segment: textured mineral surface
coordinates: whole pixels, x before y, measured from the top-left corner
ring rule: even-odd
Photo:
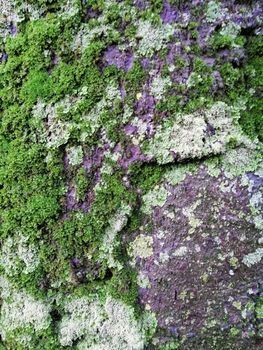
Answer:
[[[263,100],[263,8],[261,0],[122,0],[0,0],[0,314],[0,350],[259,350],[263,348]]]

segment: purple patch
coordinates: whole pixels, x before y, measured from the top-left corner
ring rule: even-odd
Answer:
[[[15,37],[17,33],[18,28],[17,27],[16,25],[12,23],[10,27],[10,32],[12,37]]]
[[[65,170],[66,174],[69,168],[69,158],[67,152],[65,152],[64,155],[63,163],[64,167],[64,172]]]
[[[150,158],[142,154],[139,146],[135,145],[130,145],[132,146],[128,147],[125,153],[118,162],[124,169],[127,169],[131,163],[139,161],[148,161],[149,159]]]
[[[231,253],[241,262],[243,256],[255,250],[259,233],[252,224],[240,216],[241,211],[246,218],[250,216],[249,195],[247,189],[243,188],[239,178],[230,179],[226,178],[221,174],[217,179],[208,175],[205,167],[201,166],[197,175],[188,175],[183,182],[176,186],[165,184],[170,193],[164,206],[154,208],[152,215],[144,219],[142,226],[152,226],[153,247],[154,255],[145,259],[136,259],[136,265],[138,270],[149,279],[152,288],[139,288],[140,303],[150,305],[152,310],[156,313],[159,327],[165,330],[167,335],[173,333],[191,338],[200,337],[208,319],[217,320],[217,327],[232,327],[244,321],[241,314],[233,305],[233,300],[240,302],[243,307],[252,300],[246,291],[255,286],[255,281],[261,277],[260,269],[252,267],[248,270],[243,264],[236,268],[230,265]],[[200,221],[199,225],[190,233],[191,226],[186,209],[196,203],[197,199],[201,199],[193,211],[195,219]],[[221,192],[221,183],[231,186],[231,192]],[[186,247],[186,252],[182,254],[178,253],[182,247]],[[167,217],[167,212],[173,212],[174,218]],[[229,325],[222,321],[227,316]],[[162,260],[162,254],[169,257]],[[240,239],[243,234],[244,238]]]
[[[122,80],[120,87],[120,93],[122,101],[124,101],[126,94],[125,87],[123,82]]]
[[[161,18],[164,24],[165,23],[171,23],[175,21],[176,21],[177,17],[177,12],[171,5],[168,0],[166,0],[164,3],[164,5],[163,10],[161,14]]]
[[[74,187],[68,186],[68,190],[66,196],[66,205],[67,209],[72,210],[76,204],[77,199],[76,192],[76,188]]]
[[[8,55],[6,53],[2,52],[1,55],[1,62],[6,62],[8,58]]]
[[[126,125],[124,128],[124,132],[125,130],[126,135],[130,135],[136,132],[138,128],[137,127],[130,124]]]
[[[144,10],[146,8],[147,4],[144,0],[134,0],[134,4],[140,9],[138,10]]]
[[[224,83],[219,71],[214,71],[212,74],[213,78],[212,89],[214,91],[216,91],[223,88],[224,87]]]
[[[142,58],[141,60],[141,64],[143,68],[148,68],[150,66],[151,62],[151,60],[147,58]]]
[[[59,60],[57,55],[55,53],[53,60],[53,64],[56,65],[58,64]]]
[[[105,58],[108,65],[116,65],[119,69],[122,68],[124,68],[126,72],[127,71],[132,67],[133,61],[133,56],[131,53],[125,52],[120,52],[118,48],[115,46],[110,46],[107,50],[105,54]]]

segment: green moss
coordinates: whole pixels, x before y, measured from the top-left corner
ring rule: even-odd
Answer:
[[[108,287],[109,292],[113,298],[122,300],[125,303],[134,307],[137,312],[137,316],[139,311],[137,302],[138,298],[137,274],[137,273],[130,268],[125,267],[125,270],[118,272],[113,272],[113,276],[109,282]]]
[[[190,101],[185,107],[185,111],[191,113],[196,111],[197,110],[209,107],[211,107],[214,101],[213,97],[208,95],[207,96],[193,97]]]
[[[223,49],[230,48],[234,45],[241,47],[243,47],[245,43],[245,40],[243,36],[238,36],[234,41],[233,38],[226,35],[217,34],[215,35],[214,35],[211,41],[211,46],[213,50]]]
[[[247,51],[248,54],[250,58],[254,58],[259,56],[259,57],[263,55],[263,40],[262,36],[258,35],[259,36],[252,36],[248,38],[246,47]]]
[[[26,33],[29,43],[35,47],[47,48],[60,34],[61,27],[59,19],[53,14],[49,14],[47,17],[38,19],[39,20],[28,22],[26,29]]]
[[[259,319],[263,319],[263,297],[259,297],[258,301],[257,301],[255,310],[256,312],[256,317]]]
[[[229,23],[224,23],[220,29],[220,31],[215,32],[215,34],[211,37],[210,42],[211,48],[214,50],[237,47],[242,47],[244,46],[246,42],[246,38],[242,35],[240,35],[241,29],[241,27],[237,24],[233,22],[227,22]]]
[[[139,162],[129,167],[128,175],[131,182],[131,188],[125,187],[123,178],[127,176],[113,160],[108,160],[112,173],[104,172],[94,190],[94,199],[88,212],[78,209],[71,210],[67,209],[66,184],[75,185],[77,208],[85,200],[95,176],[95,170],[90,178],[81,165],[82,152],[72,164],[66,174],[63,165],[65,150],[74,145],[80,145],[84,153],[101,145],[98,135],[102,132],[111,145],[120,143],[126,148],[127,136],[121,132],[123,121],[123,106],[133,109],[137,94],[141,93],[148,71],[142,67],[139,59],[135,59],[132,68],[127,72],[114,66],[105,67],[104,54],[110,44],[122,45],[125,41],[117,30],[125,28],[124,36],[134,43],[143,41],[138,32],[138,19],[148,38],[155,40],[153,45],[145,40],[140,48],[142,53],[151,56],[157,51],[161,59],[165,58],[168,50],[165,45],[171,38],[175,27],[162,25],[160,14],[163,9],[163,1],[150,1],[145,11],[138,11],[132,1],[118,2],[92,1],[82,5],[77,1],[77,15],[62,14],[61,9],[68,1],[46,0],[26,1],[43,12],[39,19],[29,20],[29,12],[20,23],[17,35],[1,41],[1,51],[8,54],[8,59],[0,64],[0,99],[1,103],[0,148],[0,234],[2,247],[7,239],[22,231],[32,245],[37,246],[39,263],[33,273],[25,273],[23,262],[17,262],[17,273],[7,278],[18,288],[42,299],[48,296],[57,300],[67,295],[109,294],[136,308],[138,318],[141,311],[138,306],[137,281],[136,273],[129,266],[129,258],[122,239],[122,229],[128,234],[136,232],[143,223],[144,214],[137,211],[141,204],[135,190],[139,189],[147,202],[146,209],[149,214],[153,204],[162,205],[169,194],[164,187],[158,188],[165,167],[154,164],[143,165]],[[247,102],[247,109],[241,116],[239,121],[246,133],[253,137],[262,138],[262,109],[260,102],[262,79],[262,38],[249,37],[246,42],[237,28],[226,27],[211,39],[211,53],[221,49],[244,45],[248,53],[248,63],[245,68],[233,66],[229,63],[218,67],[225,84],[223,99],[233,106],[241,96]],[[193,74],[187,86],[173,84],[166,99],[158,102],[154,123],[162,122],[164,112],[175,118],[178,112],[192,111],[210,104],[219,96],[211,96],[212,70],[198,57],[193,63]],[[36,103],[47,102],[47,108],[60,101],[66,105],[56,112],[56,116],[61,122],[74,124],[69,136],[55,148],[48,148],[45,144],[46,116],[39,120],[31,113]],[[61,306],[55,305],[52,325],[42,333],[35,333],[31,328],[27,330],[32,337],[28,349],[39,349],[56,350],[61,348],[56,336],[58,323],[56,312],[63,313]],[[114,267],[99,252],[110,220],[124,207],[131,208],[115,238],[117,243],[112,245],[111,255],[118,264]],[[73,48],[77,35],[83,27],[91,31],[101,24],[101,20],[109,27],[107,33],[96,35],[86,47]],[[18,341],[23,329],[19,329],[5,341],[4,348],[25,349]],[[177,183],[185,176],[186,170],[195,171],[192,167],[171,173],[167,177],[168,181]],[[186,28],[195,42],[198,36],[198,22],[190,22]],[[114,96],[102,109],[95,110],[101,100],[107,99],[108,87]],[[200,49],[196,42],[190,47],[185,47],[185,52],[201,55]],[[190,64],[176,56],[175,69],[179,70]],[[121,84],[125,86],[126,95],[123,102],[117,92]],[[163,78],[169,76],[172,67],[166,65],[161,72]],[[91,9],[98,11],[99,17],[90,19],[86,14]],[[72,263],[73,258],[79,258],[81,267],[79,271]],[[153,230],[151,225],[143,224],[145,234]],[[170,1],[182,9],[184,1]],[[173,342],[166,349],[176,349],[179,343]],[[231,138],[228,147],[236,147],[236,140]],[[202,11],[203,6],[198,6],[191,14]],[[256,313],[261,316],[261,301]],[[24,5],[22,0],[17,0],[16,6]],[[78,278],[77,272],[83,273],[83,278]],[[8,274],[3,267],[0,274]],[[56,56],[59,63],[53,63]],[[126,119],[132,118],[132,113]],[[79,102],[73,101],[77,97]]]
[[[176,68],[181,69],[179,68],[183,68],[187,66],[187,62],[180,57],[176,57],[175,60],[175,64]]]
[[[235,327],[232,327],[230,330],[230,335],[231,337],[235,337],[239,335],[241,332],[241,330]]]
[[[159,0],[157,0],[157,6],[155,7],[155,11],[153,12],[150,7],[146,7],[140,14],[140,18],[146,21],[150,21],[153,25],[159,25],[161,24],[161,20],[159,12],[158,5]],[[151,5],[154,7],[154,4]]]
[[[86,176],[85,171],[85,170],[83,167],[79,169],[76,181],[77,194],[78,200],[83,201],[84,201],[85,197],[87,193],[91,178]]]
[[[65,0],[60,1],[56,0],[27,0],[27,3],[35,5],[41,7],[44,5],[48,6],[49,5],[54,4],[52,5],[59,3],[65,3]],[[21,2],[21,0],[16,0],[16,4],[19,5]]]
[[[163,170],[161,167],[155,165],[151,165],[141,166],[143,165],[139,163],[135,163],[130,166],[129,171],[132,180],[131,181],[132,185],[138,187],[145,193],[155,186],[156,185],[157,185],[161,178]]]
[[[127,38],[130,39],[134,38],[136,34],[137,30],[137,26],[135,24],[131,23],[130,23],[125,29],[124,33]]]
[[[237,144],[238,146],[238,142],[237,138],[233,137],[229,140],[229,141],[227,145],[226,144],[226,149],[231,149],[236,148]]]
[[[135,60],[132,67],[127,73],[125,77],[125,80],[127,88],[129,92],[133,91],[135,93],[134,94],[139,91],[138,90],[142,83],[145,77],[145,72],[142,66],[139,61],[140,60]]]
[[[2,134],[6,135],[6,137],[10,140],[12,140],[18,138],[22,138],[24,135],[24,130],[29,127],[28,122],[30,115],[27,110],[24,106],[20,106],[18,103],[14,103],[16,104],[10,106],[4,110],[2,115],[0,128]]]
[[[200,58],[195,58],[194,62],[193,71],[190,76],[188,80],[187,84],[190,88],[192,87],[198,91],[198,94],[202,95],[202,96],[206,94],[210,91],[211,86],[213,82],[213,77],[212,79],[211,72],[212,72],[211,68],[206,65]]]
[[[180,342],[178,341],[172,341],[170,342],[165,344],[160,346],[159,348],[158,346],[158,350],[175,350],[180,348]]]
[[[247,41],[245,48],[249,54],[248,61],[244,67],[236,68],[235,69],[231,63],[226,63],[221,66],[219,70],[224,82],[226,95],[224,98],[227,103],[232,104],[236,103],[241,97],[246,102],[246,106],[245,110],[241,111],[239,122],[245,133],[253,139],[257,137],[262,141],[263,137],[262,131],[263,129],[263,119],[262,117],[263,109],[261,101],[263,82],[263,64],[260,56],[262,53],[262,38],[251,37]]]
[[[117,3],[113,4],[109,6],[108,6],[106,11],[105,12],[105,23],[110,23],[112,27],[117,28],[121,23],[122,19],[120,11],[119,6]]]
[[[211,89],[213,82],[212,72],[212,68],[207,66],[199,57],[196,57],[194,61],[193,68],[192,72],[188,79],[187,83],[178,85],[174,84],[170,88],[173,93],[169,95],[162,101],[158,102],[156,106],[156,110],[160,112],[167,112],[170,114],[175,114],[179,112],[193,112],[201,108],[211,106],[214,101],[214,97],[211,93]],[[177,57],[176,62],[176,69],[181,69],[183,68],[188,64],[183,60]],[[189,95],[189,99],[185,100],[184,95],[187,91]]]
[[[227,91],[231,92],[235,87],[237,83],[238,83],[242,76],[242,72],[240,69],[236,68],[233,67],[231,63],[224,63],[220,68],[220,73],[226,87]]]
[[[132,192],[127,190],[124,186],[120,180],[121,173],[116,173],[112,176],[113,175],[104,174],[104,185],[97,190],[95,201],[93,204],[90,214],[90,220],[93,227],[93,234],[97,232],[100,237],[101,235],[101,229],[105,228],[105,216],[109,218],[113,213],[123,205],[123,203],[132,204],[136,197]]]
[[[163,1],[161,0],[150,0],[150,6],[151,12],[158,13],[160,13],[162,11],[163,7]]]
[[[240,121],[239,121],[244,131],[252,138],[258,137],[263,142],[263,117],[262,119],[263,111],[263,107],[261,102],[262,98],[263,78],[263,63],[260,57],[251,59],[249,64],[246,69],[246,73],[247,89],[251,89],[247,104],[247,109],[241,116]]]
[[[170,95],[172,96],[168,96],[162,101],[158,102],[158,103],[156,106],[156,110],[159,112],[167,112],[173,114],[174,114],[182,110],[182,106],[180,105],[181,97],[180,95]]]
[[[52,95],[55,93],[55,97],[57,100],[66,95],[66,94],[70,94],[73,92],[77,85],[77,76],[76,78],[77,67],[73,64],[67,64],[63,62],[60,62],[53,70],[50,78],[51,82],[50,84],[53,90]]]
[[[23,86],[21,90],[21,98],[26,101],[29,105],[30,106],[37,102],[38,98],[40,98],[47,101],[51,98],[53,91],[52,81],[47,72],[41,71],[33,71],[29,73],[29,74],[26,81]]]

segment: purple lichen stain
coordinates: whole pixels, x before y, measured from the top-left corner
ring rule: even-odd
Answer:
[[[138,289],[141,305],[149,305],[152,311],[156,313],[159,327],[169,333],[174,326],[178,335],[193,338],[202,337],[202,331],[209,328],[208,319],[216,321],[212,329],[224,327],[224,319],[228,319],[227,324],[230,328],[243,323],[240,311],[233,306],[233,301],[239,302],[244,306],[249,302],[253,301],[247,292],[250,287],[257,285],[261,277],[261,272],[259,265],[248,269],[242,262],[243,256],[255,250],[260,233],[250,221],[249,193],[247,189],[241,185],[240,178],[227,179],[222,172],[218,178],[212,177],[207,173],[205,167],[201,166],[196,175],[187,175],[184,181],[176,186],[166,185],[170,193],[164,206],[154,208],[152,215],[144,219],[143,227],[150,225],[152,229],[151,235],[154,241],[153,246],[154,254],[150,257],[136,260],[136,269],[149,279],[150,287]],[[231,192],[222,191],[220,186],[224,183],[232,188]],[[231,266],[231,257],[238,262],[236,266]],[[174,216],[167,216],[167,212],[172,212]]]
[[[17,33],[18,29],[16,25],[13,23],[11,23],[10,28],[10,32],[12,37],[15,37]]]
[[[165,0],[164,2],[163,9],[161,14],[161,18],[164,24],[165,23],[171,23],[176,21],[178,15],[177,14],[178,11],[174,8],[172,6],[168,0]]]
[[[107,50],[105,54],[105,59],[108,65],[116,65],[119,69],[122,68],[126,71],[128,71],[132,68],[133,62],[133,54],[129,52],[122,52],[115,46],[110,46]]]

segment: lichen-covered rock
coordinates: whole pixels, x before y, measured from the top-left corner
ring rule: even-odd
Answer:
[[[11,341],[15,349],[20,347],[25,348],[29,346],[35,336],[44,336],[51,324],[51,319],[50,315],[51,307],[49,303],[38,300],[36,300],[29,295],[21,291],[17,291],[8,281],[1,277],[0,282],[0,289],[2,302],[1,309],[1,314],[0,321],[1,329],[0,333],[3,340],[8,342]]]
[[[235,126],[231,116],[231,109],[225,104],[221,102],[217,102],[210,110],[204,111],[199,111],[195,113],[187,115],[178,115],[174,116],[174,121],[156,131],[156,133],[153,138],[146,147],[146,154],[155,158],[159,164],[165,164],[176,160],[180,160],[200,158],[210,155],[224,153],[226,147],[233,138],[240,144],[242,138],[240,131]]]
[[[156,325],[154,316],[150,313],[144,315],[144,318],[137,320],[134,317],[132,309],[114,299],[107,297],[104,304],[97,301],[91,301],[86,298],[76,299],[68,302],[65,306],[65,310],[68,315],[63,318],[60,327],[60,343],[64,346],[71,346],[76,339],[81,339],[76,349],[88,349],[92,350],[99,349],[114,349],[118,350],[131,349],[143,349],[147,341],[147,332],[153,333]]]
[[[36,248],[28,242],[28,237],[27,237],[20,234],[15,237],[8,237],[2,246],[0,258],[0,265],[4,270],[6,274],[11,276],[15,274],[19,274],[22,270],[26,274],[33,272],[39,264],[39,260]]]
[[[263,178],[255,174],[250,186],[244,183],[242,175],[251,177],[253,173],[249,172],[229,178],[224,171],[224,157],[221,165],[217,165],[219,173],[215,176],[209,175],[206,166],[202,164],[193,174],[185,167],[185,175],[173,184],[170,180],[173,174],[169,169],[169,176],[164,175],[164,187],[168,193],[166,199],[159,205],[155,204],[144,220],[142,226],[151,227],[147,237],[151,242],[151,254],[140,254],[138,248],[132,252],[137,252],[136,264],[139,274],[146,277],[148,282],[140,287],[140,300],[145,309],[155,312],[159,326],[165,333],[167,337],[182,336],[184,349],[199,344],[199,348],[206,349],[208,345],[207,333],[213,338],[215,348],[219,347],[217,340],[223,337],[227,349],[242,349],[249,345],[249,337],[259,333],[260,318],[255,313],[260,288],[262,288],[262,247],[262,230],[258,229],[255,219],[257,218],[250,201],[256,195],[260,198],[263,182]],[[161,345],[164,337],[160,334],[155,341]],[[133,245],[143,236],[139,231]],[[234,343],[230,339],[235,332]],[[140,247],[147,252],[142,242]],[[262,207],[262,199],[258,202]],[[197,344],[195,338],[199,339]]]
[[[15,350],[63,349],[118,350],[191,350],[258,350],[262,348],[263,330],[263,284],[262,275],[263,253],[263,176],[262,153],[263,129],[262,88],[263,84],[262,1],[166,0],[89,0],[0,0],[0,333],[0,349]]]

